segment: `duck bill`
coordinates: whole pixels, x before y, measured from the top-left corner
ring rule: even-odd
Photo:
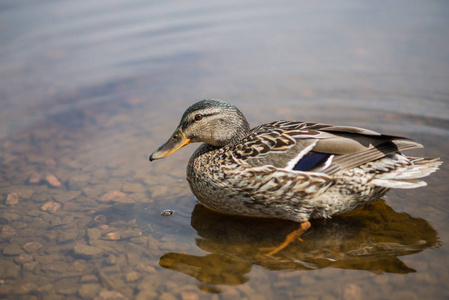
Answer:
[[[187,145],[191,142],[191,140],[185,137],[181,130],[182,129],[177,129],[173,134],[169,140],[161,146],[154,152],[150,155],[149,160],[151,161],[164,158],[170,155],[179,149]]]

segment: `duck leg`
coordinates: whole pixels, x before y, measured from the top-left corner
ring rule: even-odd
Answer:
[[[302,241],[300,237],[307,230],[311,227],[311,225],[309,221],[305,221],[307,222],[302,222],[299,227],[292,232],[287,235],[283,243],[276,247],[266,254],[266,255],[270,256],[275,254],[287,247],[288,245],[298,239]]]

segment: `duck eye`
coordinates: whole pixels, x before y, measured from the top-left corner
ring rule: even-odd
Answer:
[[[203,117],[203,115],[201,114],[196,114],[194,118],[194,119],[198,121],[202,119]]]

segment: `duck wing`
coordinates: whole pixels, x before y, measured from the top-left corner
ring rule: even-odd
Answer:
[[[277,121],[253,128],[248,136],[235,146],[233,153],[236,158],[244,161],[254,167],[258,166],[271,165],[281,169],[300,171],[318,172],[331,175],[341,170],[350,169],[401,151],[414,148],[422,148],[421,144],[407,138],[385,135],[366,129],[349,126],[336,126],[327,124],[306,122]]]

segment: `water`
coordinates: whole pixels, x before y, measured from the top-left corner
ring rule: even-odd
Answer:
[[[449,77],[448,5],[445,1],[317,2],[282,1],[278,3],[254,1],[215,3],[203,1],[176,2],[120,1],[97,2],[79,1],[3,1],[0,7],[0,97],[1,101],[0,120],[0,227],[0,296],[7,299],[135,298],[140,299],[228,299],[232,298],[269,299],[386,299],[448,298],[448,197]],[[211,97],[227,100],[240,107],[253,126],[278,119],[303,120],[358,126],[418,140],[426,147],[409,153],[429,157],[440,157],[445,162],[440,171],[427,179],[428,187],[413,190],[391,191],[386,198],[358,211],[326,221],[317,220],[300,241],[271,258],[260,256],[260,248],[274,246],[296,225],[290,222],[253,220],[218,215],[196,204],[185,180],[185,166],[195,146],[186,147],[166,159],[150,163],[147,156],[169,137],[186,107],[197,100]],[[170,216],[162,216],[163,210],[174,210]]]

